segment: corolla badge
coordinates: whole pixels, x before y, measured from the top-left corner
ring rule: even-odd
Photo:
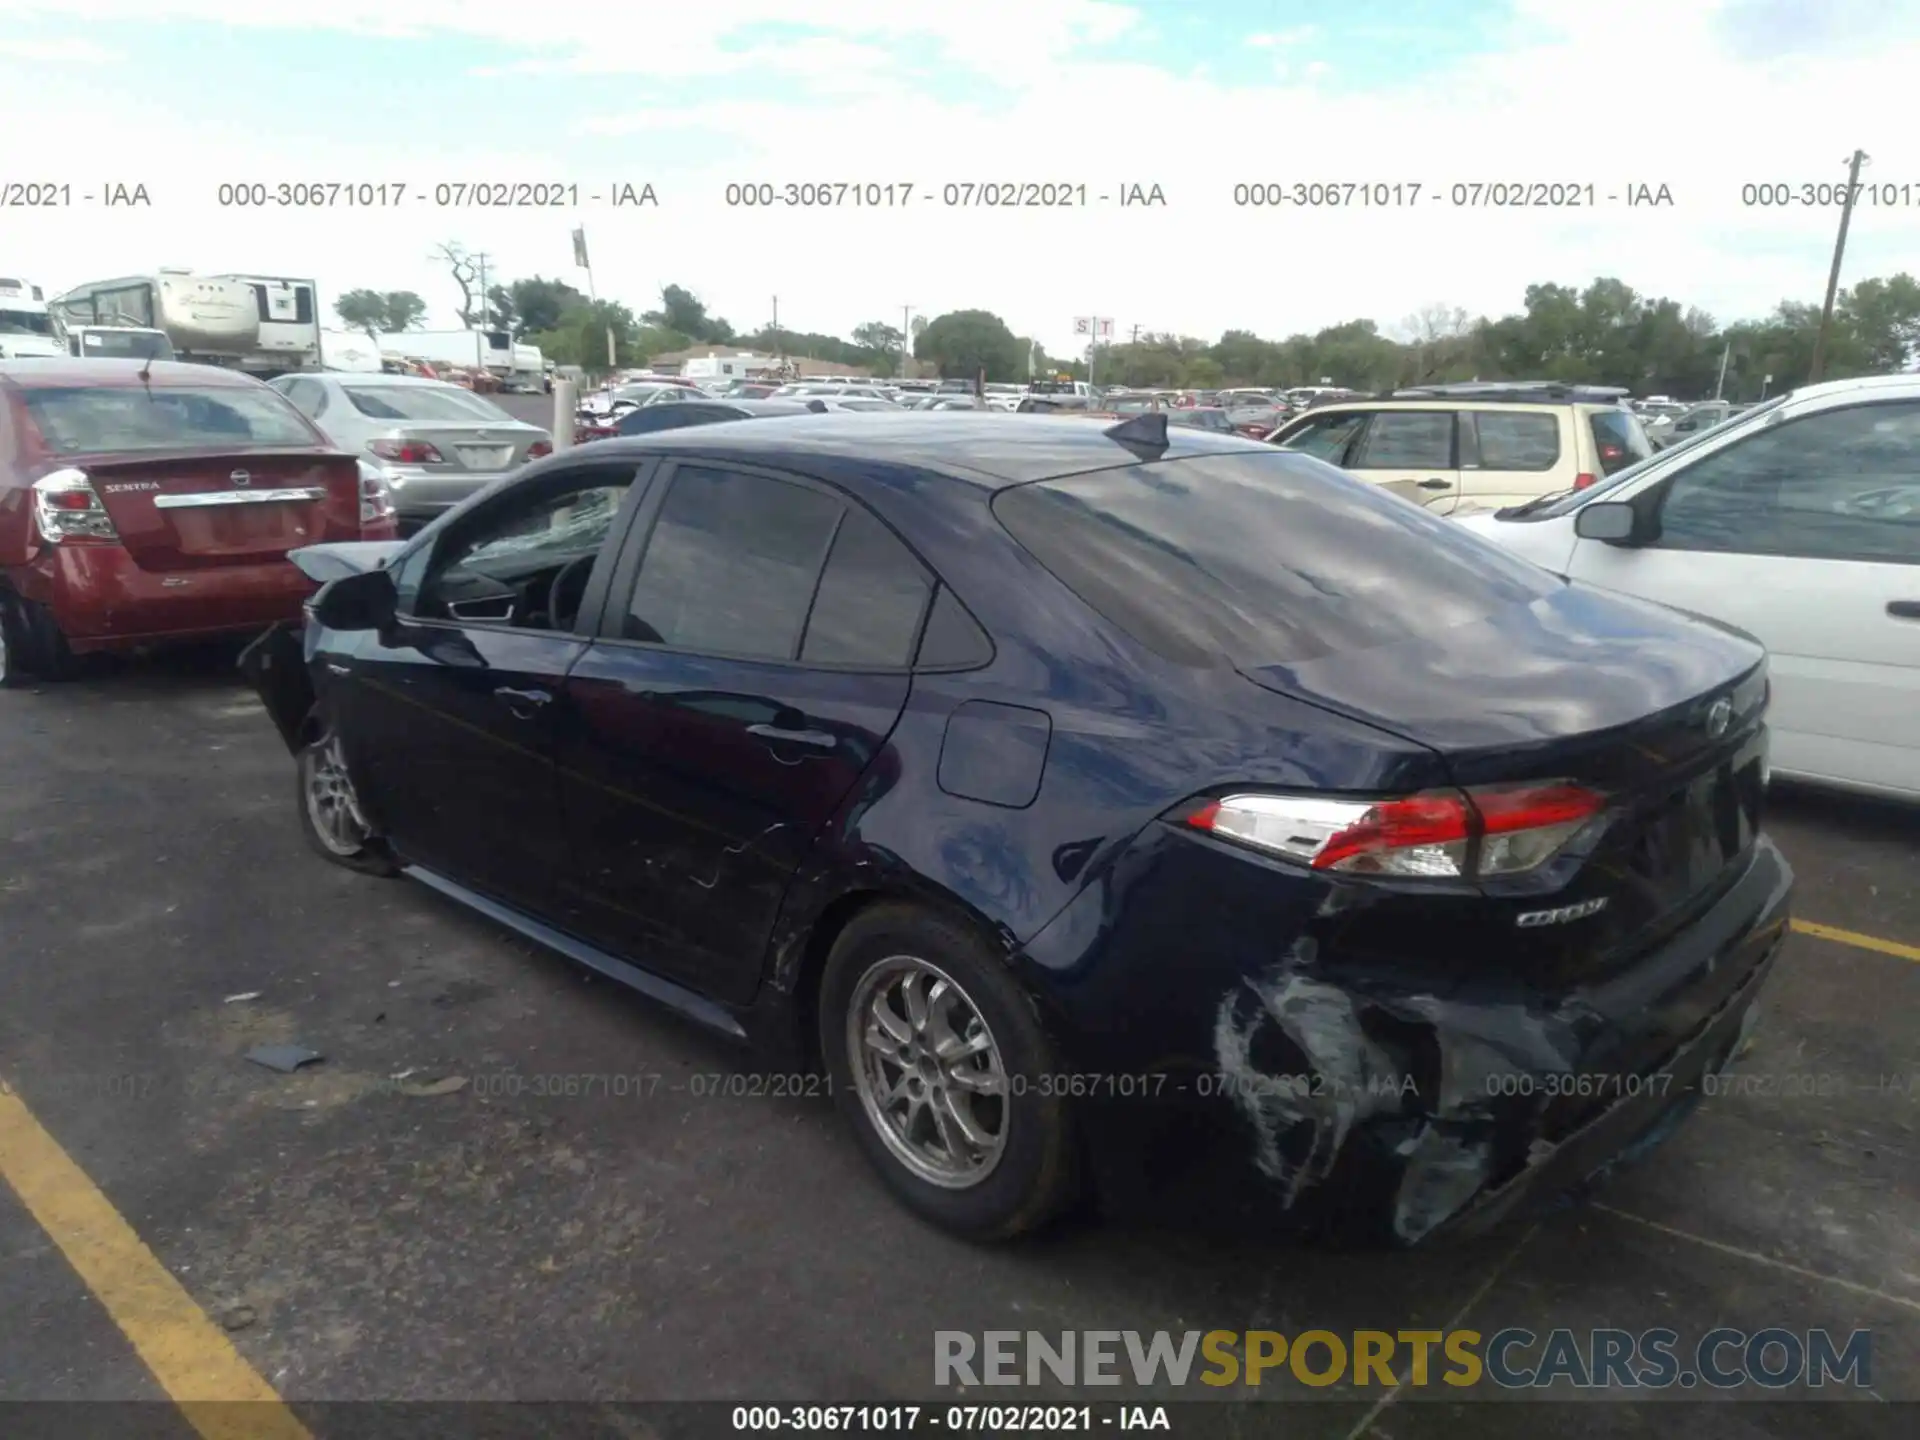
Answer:
[[[1707,712],[1705,724],[1707,735],[1711,738],[1717,738],[1725,734],[1729,728],[1732,716],[1732,706],[1730,700],[1723,698],[1714,702]]]
[[[249,472],[243,469],[237,469],[229,475],[230,482],[237,487],[244,487],[249,486],[252,478]]]
[[[1608,897],[1600,897],[1594,899],[1553,909],[1522,913],[1515,919],[1518,928],[1535,928],[1566,923],[1585,918],[1598,913],[1608,905]]]

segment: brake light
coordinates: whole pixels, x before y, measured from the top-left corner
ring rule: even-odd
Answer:
[[[359,467],[358,491],[359,497],[359,518],[363,527],[390,519],[395,513],[391,489],[385,478],[371,465],[363,461]]]
[[[369,452],[383,459],[402,464],[444,464],[444,458],[435,446],[424,441],[410,440],[378,439],[368,443]]]
[[[1403,877],[1466,878],[1523,873],[1549,861],[1606,809],[1605,797],[1570,782],[1558,781],[1465,790],[1438,790],[1396,799],[1353,801],[1282,795],[1232,795],[1203,803],[1185,817],[1186,825],[1317,870]]]
[[[84,471],[71,468],[54,472],[33,483],[34,513],[38,531],[46,542],[56,544],[77,541],[118,542],[117,530]]]
[[[528,459],[538,459],[550,455],[553,451],[552,443],[545,441],[535,441],[528,448]]]
[[[1573,490],[1583,490],[1592,486],[1597,483],[1597,476],[1589,473],[1576,474],[1573,485]]]

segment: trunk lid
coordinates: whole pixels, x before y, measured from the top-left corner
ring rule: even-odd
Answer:
[[[433,421],[413,423],[391,429],[386,437],[399,445],[411,443],[431,445],[442,460],[418,462],[417,468],[433,473],[471,472],[477,474],[501,474],[527,461],[530,446],[547,438],[543,431],[510,423],[460,422]],[[397,462],[413,468],[417,462],[403,460]]]
[[[1765,781],[1767,685],[1764,650],[1750,638],[1629,598],[1569,585],[1529,605],[1511,607],[1418,641],[1336,653],[1286,665],[1240,667],[1243,675],[1265,688],[1342,713],[1437,751],[1460,787],[1567,779],[1606,795],[1609,807],[1599,823],[1560,857],[1533,872],[1478,881],[1490,900],[1446,938],[1449,952],[1549,989],[1608,974],[1660,943],[1704,910],[1732,883],[1758,832]]]
[[[359,468],[353,456],[306,450],[237,450],[222,454],[62,457],[86,472],[126,551],[143,570],[170,571],[256,563],[284,557],[288,550],[319,543],[360,539]]]

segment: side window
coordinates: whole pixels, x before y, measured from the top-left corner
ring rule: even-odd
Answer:
[[[1405,470],[1454,468],[1453,453],[1454,417],[1452,411],[1385,411],[1375,414],[1350,464],[1353,469]]]
[[[538,629],[553,628],[545,610],[554,579],[573,562],[597,556],[609,538],[633,476],[599,467],[557,490],[544,483],[518,495],[511,489],[468,517],[440,543],[418,587],[413,612],[416,618],[505,624]]]
[[[909,666],[933,582],[900,541],[868,512],[850,505],[835,537],[807,622],[800,654],[801,662],[893,668]]]
[[[1292,436],[1281,442],[1284,448],[1295,450],[1336,465],[1341,462],[1341,458],[1367,418],[1364,413],[1344,412],[1317,417]]]
[[[1661,504],[1659,546],[1671,549],[1920,565],[1920,402],[1854,406],[1778,423],[1686,466],[1670,483]]]
[[[1489,471],[1522,472],[1542,472],[1551,470],[1558,463],[1561,451],[1560,423],[1556,414],[1540,412],[1481,411],[1474,413],[1473,420],[1478,442],[1480,468]]]
[[[942,585],[937,592],[915,662],[922,667],[945,668],[970,668],[985,664],[993,658],[992,643],[986,634],[949,589]]]
[[[308,380],[293,380],[286,385],[284,393],[291,404],[303,414],[311,418],[318,415],[325,397],[322,388],[315,382]]]
[[[677,468],[646,548],[622,628],[623,637],[702,653],[780,660],[797,658],[803,625],[843,508],[838,502],[816,491],[764,477],[684,464]]]

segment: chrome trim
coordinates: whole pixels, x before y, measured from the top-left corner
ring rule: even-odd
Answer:
[[[280,503],[324,500],[327,492],[321,487],[239,492],[211,492],[188,494],[167,494],[156,496],[152,502],[157,509],[190,508],[239,504]]]

